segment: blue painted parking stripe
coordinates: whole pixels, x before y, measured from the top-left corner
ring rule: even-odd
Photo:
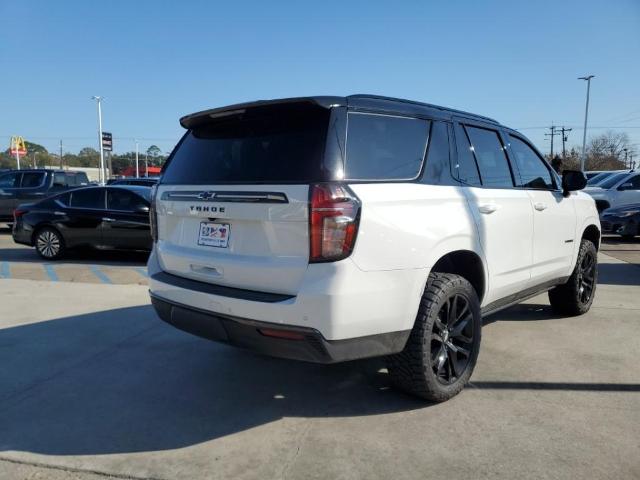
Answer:
[[[8,262],[4,261],[0,263],[0,278],[11,278],[10,266]]]
[[[94,265],[90,265],[89,267],[93,274],[97,277],[104,283],[111,284],[113,283],[109,277],[96,266]]]
[[[57,282],[59,279],[57,274],[53,266],[52,265],[44,264],[43,266],[45,270],[46,273],[51,281]]]
[[[148,273],[146,268],[144,267],[138,267],[134,269],[143,276],[146,277],[148,277]]]

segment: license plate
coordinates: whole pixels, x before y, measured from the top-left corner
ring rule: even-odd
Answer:
[[[201,222],[200,225],[198,239],[198,245],[209,246],[213,247],[226,248],[228,247],[228,242],[230,230],[230,225],[225,223]]]

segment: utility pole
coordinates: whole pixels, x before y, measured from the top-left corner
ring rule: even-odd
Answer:
[[[578,79],[587,81],[587,88],[586,99],[585,114],[583,134],[582,155],[581,157],[580,168],[583,172],[585,170],[586,154],[586,141],[587,131],[588,111],[589,107],[590,87],[590,82],[594,75],[589,75],[584,77],[579,77]]]
[[[556,135],[560,135],[560,132],[556,131],[557,127],[552,124],[549,128],[551,133],[547,134],[545,134],[545,136],[549,136],[551,140],[551,143],[550,154],[552,160],[554,156],[554,138]]]
[[[560,128],[562,141],[562,156],[563,160],[566,159],[566,143],[568,140],[568,132],[572,131],[572,128],[565,128],[564,126]]]
[[[63,146],[62,141],[61,139],[59,144],[60,154],[60,169],[63,169]]]
[[[136,178],[139,178],[139,143],[136,138],[135,141],[135,149],[136,147],[135,154],[135,160],[136,174]]]
[[[98,134],[100,157],[100,180],[103,185],[106,183],[106,176],[104,160],[104,153],[102,141],[102,123],[101,102],[103,98],[99,96],[91,96],[92,99],[96,100],[97,104],[98,124]]]

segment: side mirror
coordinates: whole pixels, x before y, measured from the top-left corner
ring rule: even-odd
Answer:
[[[149,212],[149,207],[145,205],[141,204],[139,205],[138,205],[134,208],[134,212],[143,214],[148,214]]]
[[[586,185],[587,181],[586,177],[582,171],[570,170],[564,170],[562,177],[562,188],[564,197],[568,196],[571,191],[575,191],[583,189]]]

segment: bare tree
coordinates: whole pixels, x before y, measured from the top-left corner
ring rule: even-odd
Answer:
[[[588,145],[586,164],[588,170],[600,170],[621,169],[625,167],[624,162],[624,152],[626,148],[628,154],[635,154],[634,148],[631,144],[628,134],[624,132],[617,132],[609,131],[591,138]]]

